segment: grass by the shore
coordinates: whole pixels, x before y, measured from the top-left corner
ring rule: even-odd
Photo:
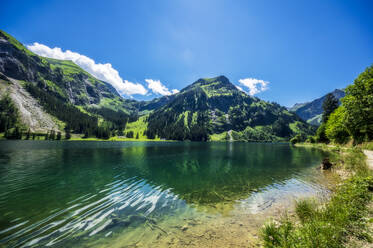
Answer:
[[[303,200],[296,203],[296,218],[285,217],[278,223],[273,222],[269,223],[262,228],[262,238],[264,243],[264,247],[318,247],[323,248],[344,247],[351,243],[351,240],[358,240],[358,242],[367,243],[373,242],[367,227],[368,204],[371,202],[372,196],[373,180],[371,171],[367,167],[365,161],[365,157],[360,148],[352,148],[330,147],[319,145],[312,145],[327,150],[331,153],[331,157],[336,170],[344,170],[348,176],[342,182],[333,193],[329,201],[322,203],[318,202],[314,199]]]
[[[362,149],[371,150],[373,150],[373,142],[366,142],[361,145]]]

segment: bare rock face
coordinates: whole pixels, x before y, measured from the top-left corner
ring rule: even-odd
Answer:
[[[8,93],[14,103],[19,111],[22,123],[28,127],[29,127],[32,132],[40,132],[44,133],[50,130],[58,131],[59,130],[58,126],[52,117],[52,116],[45,112],[38,102],[21,86],[18,80],[8,78],[7,77],[8,81],[4,81],[0,80],[1,87],[0,88],[0,95]]]

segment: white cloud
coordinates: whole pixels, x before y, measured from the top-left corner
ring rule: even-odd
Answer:
[[[173,95],[174,94],[181,92],[180,91],[176,89],[172,89],[171,91]]]
[[[239,86],[235,85],[236,88],[241,91],[245,93],[247,92],[245,91]]]
[[[154,92],[152,93],[163,95],[169,95],[174,94],[179,92],[180,91],[176,89],[172,89],[171,91],[164,85],[159,81],[161,80],[146,79],[145,80],[148,84],[148,88],[152,90]]]
[[[246,79],[242,79],[238,80],[240,84],[241,84],[249,89],[249,90],[248,94],[251,95],[251,96],[264,91],[268,89],[268,86],[269,82],[253,78],[244,78]]]
[[[70,60],[91,74],[98,79],[109,83],[117,90],[119,94],[128,96],[136,94],[144,95],[148,92],[143,85],[124,80],[120,77],[118,71],[114,69],[110,63],[102,64],[98,64],[92,59],[86,56],[69,50],[63,51],[59,47],[51,48],[42,44],[36,42],[31,45],[27,45],[27,48],[37,54],[45,57],[63,60]]]

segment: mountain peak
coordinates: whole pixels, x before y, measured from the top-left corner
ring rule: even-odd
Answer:
[[[320,125],[321,117],[321,115],[323,111],[322,105],[327,95],[326,93],[325,95],[312,101],[304,103],[298,103],[289,109],[290,111],[294,112],[300,117],[304,120],[314,125]],[[338,100],[345,96],[345,94],[344,90],[338,89],[333,90],[335,91],[329,92],[334,95],[334,97],[338,99]]]

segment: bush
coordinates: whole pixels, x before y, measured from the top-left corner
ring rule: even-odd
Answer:
[[[316,143],[316,140],[314,136],[308,136],[306,140],[306,142],[311,143]]]
[[[126,137],[129,138],[134,138],[134,131],[129,131],[126,133]]]
[[[316,132],[316,142],[324,143],[328,143],[329,141],[327,137],[325,132],[326,128],[326,124],[324,123],[322,123],[319,127]]]
[[[353,170],[355,174],[338,187],[329,201],[323,204],[318,204],[314,201],[310,200],[303,200],[296,203],[296,214],[300,222],[297,224],[287,218],[282,219],[279,224],[272,222],[266,225],[262,228],[261,233],[265,247],[287,247],[291,248],[302,247],[307,247],[334,248],[345,247],[347,241],[353,236],[363,240],[372,241],[368,234],[367,220],[365,217],[368,212],[368,204],[371,200],[372,194],[370,191],[373,185],[373,178],[368,175],[367,168],[365,164],[365,158],[361,150],[354,149],[349,151],[345,159],[346,166]]]
[[[342,106],[341,106],[333,112],[330,116],[327,122],[325,129],[325,133],[328,139],[334,142],[342,144],[342,143],[346,143],[349,139],[349,134],[345,125],[346,109]]]
[[[355,79],[354,83],[346,88],[346,96],[342,100],[342,104],[346,110],[346,117],[345,115],[347,129],[357,143],[360,143],[364,141],[364,139],[371,140],[373,139],[373,66],[370,66],[362,73]]]
[[[300,134],[297,134],[296,136],[291,139],[290,140],[291,144],[293,144],[293,145],[300,142],[304,141],[304,140]]]

